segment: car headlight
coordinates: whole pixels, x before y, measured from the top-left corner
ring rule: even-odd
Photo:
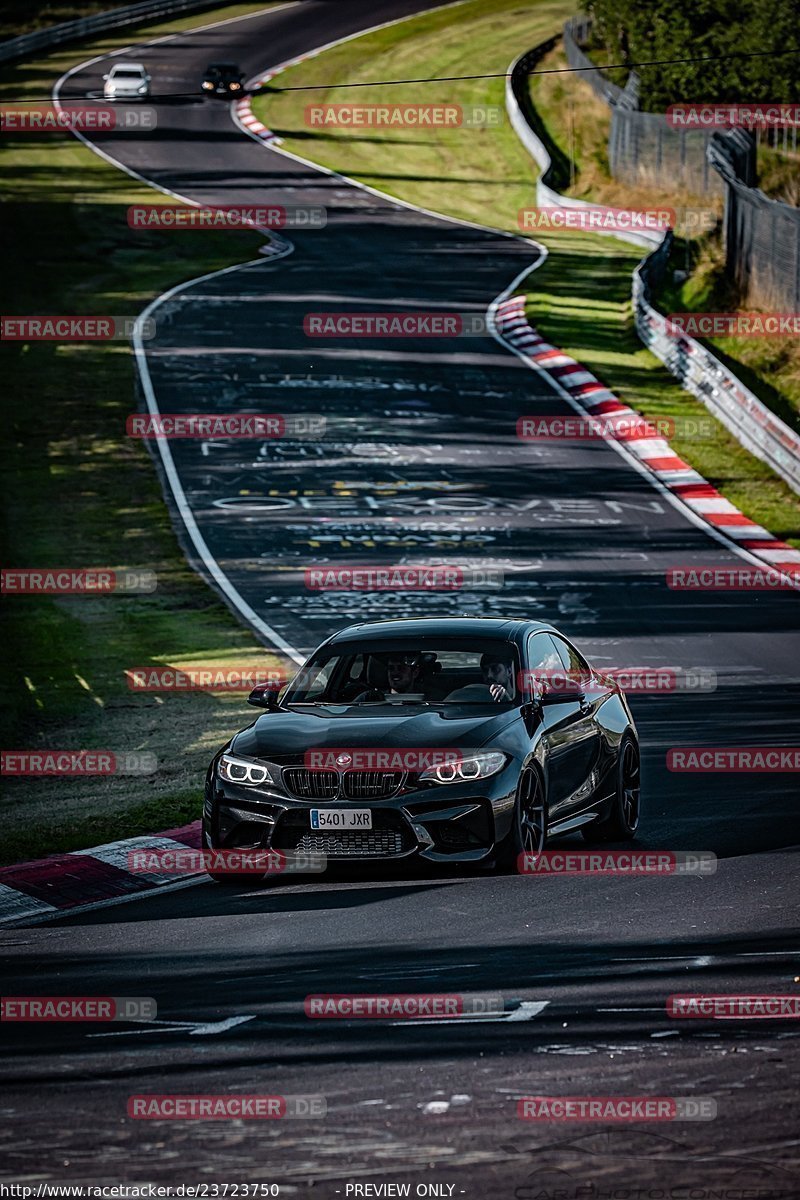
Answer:
[[[138,89],[138,93],[140,94],[144,94],[146,93],[148,89],[148,85],[146,84],[142,84]]]
[[[241,84],[238,82],[231,82],[230,86],[231,90],[238,90],[241,88]]]
[[[214,84],[209,81],[204,81],[202,84],[203,89],[209,90],[213,90]]]
[[[233,783],[242,784],[246,786],[257,786],[275,782],[267,767],[262,763],[228,754],[223,754],[218,761],[217,770],[221,779]]]
[[[481,779],[493,775],[502,769],[507,761],[506,755],[500,752],[487,752],[451,762],[446,762],[427,768],[420,776],[420,781],[428,780],[443,784],[463,782]]]

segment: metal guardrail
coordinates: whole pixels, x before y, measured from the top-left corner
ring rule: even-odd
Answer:
[[[541,174],[537,182],[536,201],[539,206],[580,209],[595,208],[599,206],[573,198],[564,196],[552,187],[552,162],[549,152],[534,130],[529,119],[530,103],[527,88],[528,71],[558,43],[558,37],[553,37],[517,58],[508,69],[506,84],[506,107],[510,122],[521,141],[541,169]],[[602,236],[614,236],[640,247],[651,249],[660,244],[663,239],[663,233],[656,231],[621,231],[597,230]]]
[[[219,6],[220,0],[140,0],[139,3],[103,12],[90,17],[82,18],[37,30],[0,43],[0,62],[7,62],[26,58],[37,51],[72,41],[79,40],[89,35],[106,30],[136,24],[151,17],[169,16],[182,12],[199,11]]]
[[[774,469],[794,491],[800,494],[800,436],[782,421],[721,362],[710,350],[688,335],[675,336],[667,332],[667,319],[650,304],[650,287],[659,265],[657,260],[662,251],[661,247],[640,263],[633,275],[632,297],[636,330],[643,344],[659,358],[685,389],[698,398],[737,439],[745,448]],[[664,255],[668,254],[668,245],[665,241]]]
[[[666,267],[672,240],[672,233],[634,233],[608,230],[603,234],[645,246],[651,251],[634,270],[632,282],[632,302],[637,333],[645,346],[658,357],[686,390],[697,397],[746,449],[773,468],[795,492],[800,493],[800,437],[763,404],[712,352],[689,335],[674,336],[666,332],[666,318],[650,303],[650,288]],[[506,106],[511,125],[542,172],[537,183],[537,204],[567,207],[585,207],[584,202],[563,196],[548,185],[547,178],[552,169],[551,156],[525,114],[531,111],[527,88],[527,71],[556,43],[554,38],[521,55],[510,65],[506,82]]]

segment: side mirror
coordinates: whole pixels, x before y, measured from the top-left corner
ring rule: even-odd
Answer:
[[[251,692],[248,697],[248,703],[252,705],[266,709],[270,711],[277,711],[280,707],[278,701],[278,691],[274,684],[258,684]]]
[[[564,670],[551,670],[543,672],[540,678],[536,672],[525,672],[524,688],[531,694],[534,706],[543,706],[561,703],[575,703],[584,700],[586,687],[591,685],[591,677],[582,672],[575,672]]]
[[[107,81],[110,77],[110,75],[108,74],[104,74],[102,77],[104,81]]]

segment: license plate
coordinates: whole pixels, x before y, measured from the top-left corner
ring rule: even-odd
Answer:
[[[311,830],[339,829],[355,829],[370,830],[372,826],[372,810],[354,809],[332,809],[326,810],[312,809],[310,813]]]

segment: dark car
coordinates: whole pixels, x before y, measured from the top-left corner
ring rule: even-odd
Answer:
[[[243,92],[243,84],[244,76],[237,64],[228,63],[213,63],[208,65],[202,79],[202,91],[207,94],[231,96]]]
[[[280,697],[266,685],[255,688],[248,701],[267,710],[252,724],[235,735],[213,759],[206,779],[202,840],[206,849],[264,849],[344,860],[395,859],[414,855],[443,864],[493,859],[504,869],[513,869],[521,853],[539,853],[549,836],[580,829],[587,840],[624,841],[635,837],[639,819],[640,774],[638,738],[628,704],[616,683],[595,673],[571,642],[551,626],[534,621],[466,618],[383,621],[353,625],[332,636],[315,651]]]

